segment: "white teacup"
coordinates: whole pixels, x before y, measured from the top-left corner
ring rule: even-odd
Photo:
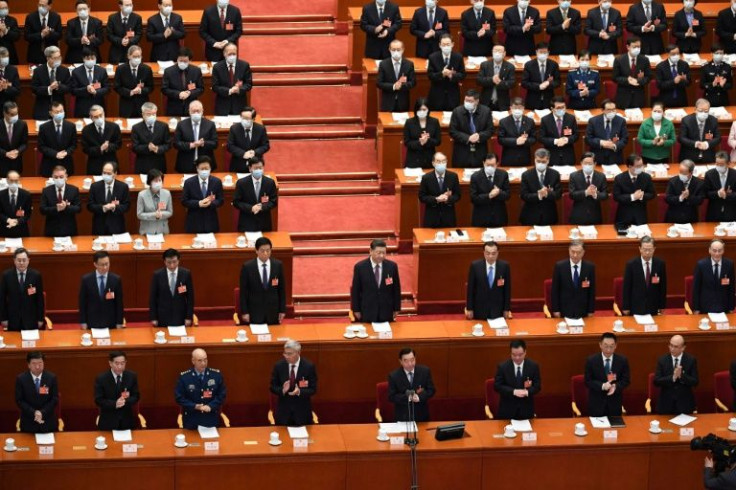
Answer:
[[[136,238],[134,241],[134,246],[138,248],[144,247],[143,246],[143,239],[139,238]]]
[[[557,329],[556,329],[558,333],[567,333],[568,331],[568,327],[566,323],[567,322],[562,321],[557,324]]]
[[[493,239],[493,235],[491,232],[485,231],[482,234],[482,241],[486,242],[494,240]]]
[[[279,433],[274,431],[270,433],[270,437],[269,442],[270,444],[275,445],[281,444],[281,442],[279,438]]]
[[[504,431],[504,437],[508,437],[509,438],[517,436],[511,424],[505,426]]]
[[[5,346],[4,341],[4,337],[2,336],[0,336],[0,348],[4,347]]]
[[[379,429],[378,432],[377,439],[380,441],[386,441],[390,438],[389,437],[386,430],[384,429]]]
[[[80,131],[84,128],[84,124],[82,120],[77,120],[75,124],[76,130],[78,131]]]
[[[236,243],[238,247],[245,247],[246,245],[246,237],[244,236],[238,236],[237,239]]]
[[[660,422],[657,420],[652,420],[651,422],[650,420],[650,425],[649,430],[652,432],[658,432],[661,430],[660,426]]]
[[[0,252],[4,252],[7,251],[7,246],[5,242],[4,241],[0,241]]]
[[[54,243],[52,247],[52,250],[55,251],[62,251],[64,250],[64,246],[62,244]]]
[[[134,178],[132,177],[126,177],[125,179],[125,183],[129,186],[133,186],[134,184]]]
[[[7,451],[14,451],[16,448],[15,444],[15,440],[12,438],[8,438],[5,440],[5,444],[4,449]]]
[[[529,240],[536,240],[538,236],[535,230],[531,229],[529,230],[528,230],[526,234],[526,238]]]
[[[580,230],[577,228],[572,228],[570,232],[570,238],[575,239],[581,238],[580,237]]]
[[[707,329],[709,326],[709,319],[707,318],[701,318],[699,322],[699,327],[702,329]]]
[[[169,126],[171,129],[175,129],[178,123],[176,118],[171,118],[169,121]]]
[[[725,227],[719,225],[715,227],[715,231],[714,232],[716,236],[725,236],[727,233],[727,231]]]
[[[98,449],[105,449],[106,447],[106,438],[103,436],[97,436],[95,440],[95,448]]]
[[[248,341],[247,340],[246,331],[243,329],[241,329],[237,331],[236,336],[236,340],[240,342]]]
[[[629,238],[637,238],[637,234],[635,230],[633,229],[629,229],[627,232],[626,236]]]
[[[345,329],[344,337],[347,338],[351,339],[356,337],[356,334],[352,327],[353,326],[347,326]]]
[[[728,426],[729,430],[736,431],[736,418],[730,418],[729,421]]]
[[[175,437],[175,446],[180,447],[185,447],[187,444],[185,436],[185,434],[177,434]]]
[[[676,228],[672,227],[669,227],[667,231],[667,236],[670,237],[677,237],[679,234]]]
[[[626,329],[624,329],[624,325],[622,320],[615,320],[613,324],[613,330],[616,332],[622,332]]]
[[[204,244],[202,239],[198,237],[195,237],[193,240],[193,246],[199,248],[203,247]]]
[[[86,333],[82,334],[82,339],[81,341],[82,345],[87,346],[91,345],[92,343],[92,337],[90,333]]]
[[[483,331],[483,325],[479,323],[476,324],[472,326],[472,335],[475,336],[483,336],[484,332]]]
[[[586,434],[586,430],[585,425],[584,423],[576,423],[575,426],[574,433],[577,435],[584,435]]]
[[[161,331],[157,331],[155,335],[155,342],[160,343],[165,343],[166,341],[166,337],[165,332]]]
[[[435,240],[438,241],[445,241],[446,237],[446,236],[444,231],[438,231],[437,233],[436,231]]]
[[[90,188],[92,183],[92,178],[84,178],[83,183],[83,187],[86,188]]]
[[[229,174],[224,177],[224,184],[228,186],[232,185],[233,183],[233,179],[232,175],[229,175]]]

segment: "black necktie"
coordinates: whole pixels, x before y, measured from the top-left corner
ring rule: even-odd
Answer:
[[[250,129],[246,129],[245,132],[245,142],[247,147],[250,147],[251,141],[250,133]]]
[[[714,270],[714,277],[716,284],[717,286],[719,281],[720,276],[719,271],[719,263],[715,263]]]
[[[113,198],[112,187],[111,185],[107,187],[106,202],[108,203],[112,202]]]
[[[122,20],[122,24],[125,30],[127,31],[127,17],[123,17]]]
[[[516,380],[517,386],[521,386],[522,381],[522,377],[521,366],[517,366],[516,375]]]
[[[11,196],[10,203],[11,201],[11,208],[15,209],[16,205],[16,195],[14,192]]]
[[[57,125],[57,139],[60,144],[62,140],[62,125],[58,124],[60,125]]]
[[[118,396],[119,396],[122,390],[122,377],[121,375],[117,375],[116,378],[116,392]]]

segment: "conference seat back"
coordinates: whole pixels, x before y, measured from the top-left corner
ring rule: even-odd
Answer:
[[[731,384],[730,373],[729,371],[720,371],[714,373],[714,396],[717,409],[724,412],[731,412],[730,408],[733,403],[734,397],[734,390]]]
[[[376,406],[374,414],[377,422],[391,421],[395,421],[395,413],[393,404],[388,400],[388,381],[376,383]]]
[[[495,378],[485,379],[485,410],[486,416],[490,419],[494,419],[494,414],[498,413],[499,399],[498,393],[495,389]]]
[[[660,387],[656,386],[654,382],[655,373],[648,373],[648,379],[647,383],[648,391],[647,399],[645,403],[645,409],[647,414],[651,414],[656,407],[657,402],[660,395]]]
[[[613,309],[614,313],[618,316],[624,316],[621,309],[623,305],[623,277],[613,277],[613,286],[614,296]]]
[[[579,417],[588,414],[588,391],[584,381],[584,374],[579,374],[571,377],[571,407],[574,416]]]

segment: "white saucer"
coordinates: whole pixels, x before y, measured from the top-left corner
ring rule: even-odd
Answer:
[[[4,344],[0,344],[0,349],[7,347],[6,346],[6,344],[2,343]]]
[[[279,443],[274,443],[270,441],[267,443],[272,446],[279,446],[284,442],[282,441],[277,442]]]
[[[176,442],[174,444],[175,447],[180,448],[186,448],[188,445],[189,444],[185,442],[182,444],[180,444]]]
[[[52,247],[52,250],[56,252],[59,252],[64,251],[64,248],[62,247]]]
[[[7,452],[14,452],[18,450],[17,446],[11,449],[7,448],[8,447],[3,447],[3,449]]]
[[[574,435],[581,437],[584,437],[588,435],[588,433],[589,432],[585,431],[583,432],[577,433],[579,432],[574,432]]]
[[[507,435],[504,433],[504,438],[508,438],[511,439],[516,438],[518,434],[516,434],[515,432],[513,436]]]
[[[370,336],[366,333],[360,333],[356,334],[356,338],[357,337],[362,339],[367,338]]]
[[[93,251],[102,251],[104,247],[100,246],[93,246],[91,247]],[[63,251],[63,248],[62,249]]]
[[[161,341],[154,339],[154,343],[161,344],[166,344],[167,342],[167,340],[165,339]]]
[[[93,343],[91,340],[89,343],[81,342],[81,345],[86,347],[94,345],[93,344]]]
[[[472,336],[477,337],[481,337],[485,336],[485,334],[482,330],[480,333],[472,332],[471,333]]]
[[[538,239],[538,237],[534,238],[531,238],[527,237],[526,240],[529,241],[537,241]]]
[[[567,237],[571,240],[578,240],[582,239],[582,235],[577,236],[579,237],[574,237],[571,235],[570,235]]]
[[[193,244],[191,247],[194,249],[202,249],[204,248],[204,244],[198,246]]]
[[[701,330],[710,330],[711,328],[710,324],[707,325],[709,326],[704,326],[698,325],[698,328]]]
[[[356,338],[356,335],[353,333],[344,333],[343,336],[348,339],[352,339]]]
[[[247,248],[247,242],[246,244],[240,245],[236,243],[235,246],[238,248],[244,249],[242,248]]]
[[[244,338],[246,339],[240,340],[239,340],[236,336],[235,341],[240,343],[244,343],[249,341],[248,337]]]
[[[558,329],[556,329],[556,333],[561,334],[569,334],[569,329],[567,330],[562,331]]]
[[[133,248],[133,249],[138,250],[145,250],[145,246],[144,245],[138,246],[134,245]]]
[[[614,327],[612,330],[617,333],[622,333],[626,331],[625,328],[622,328],[618,329]]]
[[[650,427],[649,431],[650,433],[655,434],[659,434],[663,432],[663,430],[664,429],[660,428],[657,430],[651,429]]]
[[[448,241],[445,239],[441,240],[435,239],[434,242],[437,243],[445,243]]]
[[[376,439],[381,442],[386,442],[390,440],[390,438],[388,436],[384,438],[381,438],[377,436]]]
[[[729,431],[734,432],[736,432],[736,428],[733,428],[733,429],[729,427],[727,427]]]
[[[720,237],[726,236],[727,234],[726,232],[722,232],[722,233],[715,232],[714,235]]]
[[[99,446],[95,445],[94,448],[97,450],[105,450],[109,447],[108,446],[106,443],[104,446]]]

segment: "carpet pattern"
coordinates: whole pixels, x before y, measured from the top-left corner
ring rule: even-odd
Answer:
[[[373,230],[377,231],[394,230],[395,210],[395,196],[322,196],[310,197],[284,197],[279,199],[279,228],[293,233],[298,232],[352,232],[359,231],[364,232]]]
[[[272,141],[271,150],[265,155],[269,171],[277,174],[313,174],[317,179],[320,174],[352,172],[377,172],[377,164],[374,140],[359,139],[348,140],[286,140]]]

